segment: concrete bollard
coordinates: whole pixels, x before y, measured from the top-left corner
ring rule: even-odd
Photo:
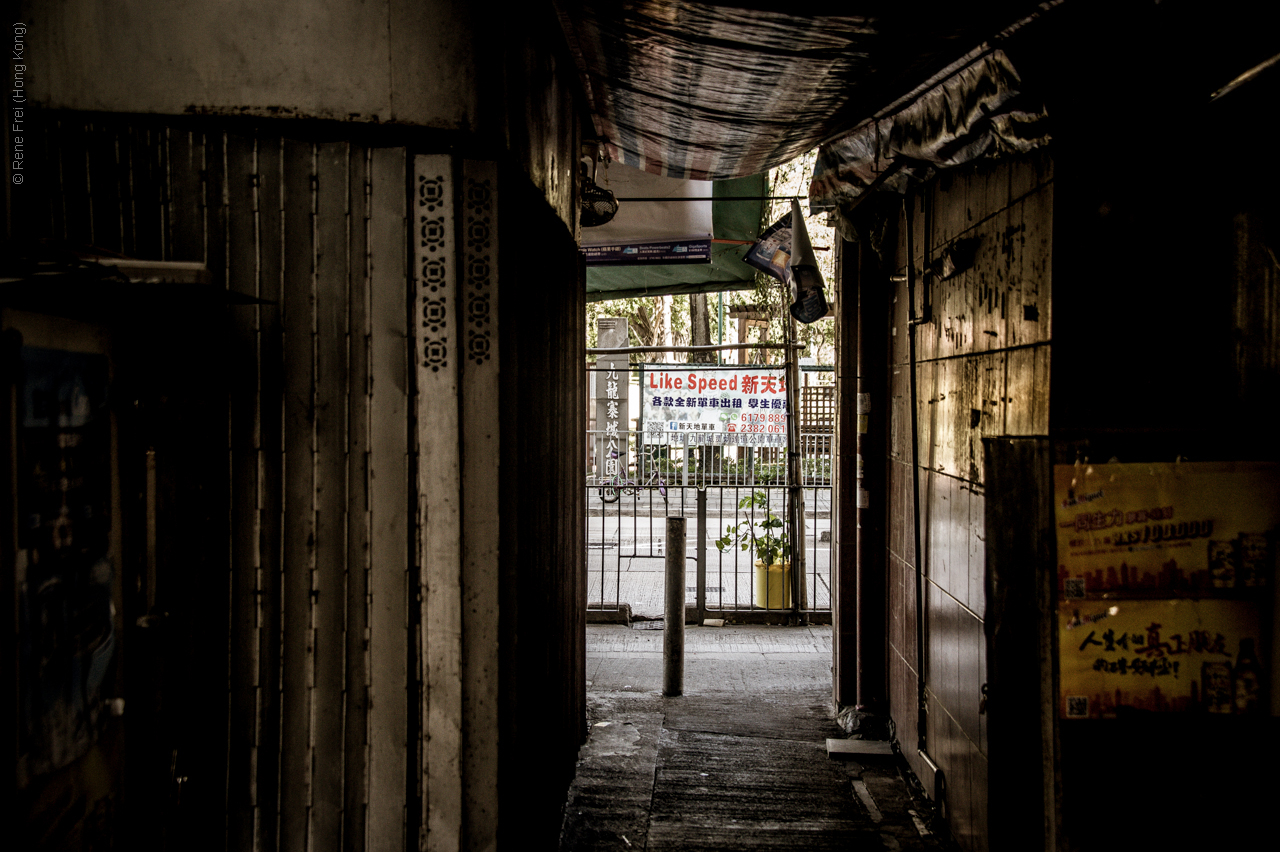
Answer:
[[[670,697],[683,695],[684,655],[686,544],[686,520],[682,517],[667,517],[666,523],[665,602],[664,612],[663,695]]]

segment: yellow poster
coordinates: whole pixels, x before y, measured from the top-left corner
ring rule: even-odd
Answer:
[[[1118,707],[1164,712],[1197,711],[1227,714],[1253,714],[1265,712],[1262,686],[1265,680],[1259,659],[1259,623],[1257,606],[1245,600],[1176,600],[1062,601],[1058,611],[1061,700],[1060,712],[1063,718],[1094,718],[1114,716]]]
[[[1160,464],[1080,464],[1055,466],[1055,505],[1058,563],[1058,618],[1061,714],[1065,719],[1113,716],[1118,708],[1226,713],[1267,712],[1266,691],[1273,642],[1269,633],[1261,635],[1262,613],[1270,613],[1280,524],[1280,465],[1269,463],[1178,463]]]

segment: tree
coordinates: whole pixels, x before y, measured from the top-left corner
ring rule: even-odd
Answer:
[[[589,349],[597,344],[596,320],[602,317],[623,317],[629,321],[633,346],[664,346],[683,345],[688,342],[689,317],[687,301],[669,296],[647,296],[587,303],[587,344]],[[683,361],[685,357],[667,357],[672,353],[652,353],[633,356],[632,360],[654,362]]]
[[[690,294],[688,307],[690,328],[690,345],[697,346],[706,346],[711,345],[711,331],[710,314],[705,293]],[[690,353],[689,362],[694,363],[716,363],[716,356],[714,352],[708,351],[699,353]]]

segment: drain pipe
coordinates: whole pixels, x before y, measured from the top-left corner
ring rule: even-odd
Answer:
[[[906,232],[908,311],[909,374],[914,548],[916,566],[916,649],[918,705],[917,710],[917,750],[919,757],[933,770],[935,799],[941,787],[943,773],[927,752],[928,740],[927,734],[928,716],[925,670],[926,654],[925,643],[926,603],[924,583],[924,561],[921,544],[920,483],[918,416],[917,355],[917,327],[931,320],[927,307],[919,317],[915,309],[916,278],[914,265],[913,210],[914,198],[905,194],[903,201]]]

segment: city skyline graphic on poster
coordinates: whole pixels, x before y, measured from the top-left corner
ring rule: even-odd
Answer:
[[[1274,641],[1263,614],[1271,609],[1280,514],[1280,465],[1250,462],[1089,464],[1055,466],[1060,715],[1067,719],[1113,717],[1121,708],[1161,712],[1198,712],[1251,715],[1272,712],[1270,665]]]

